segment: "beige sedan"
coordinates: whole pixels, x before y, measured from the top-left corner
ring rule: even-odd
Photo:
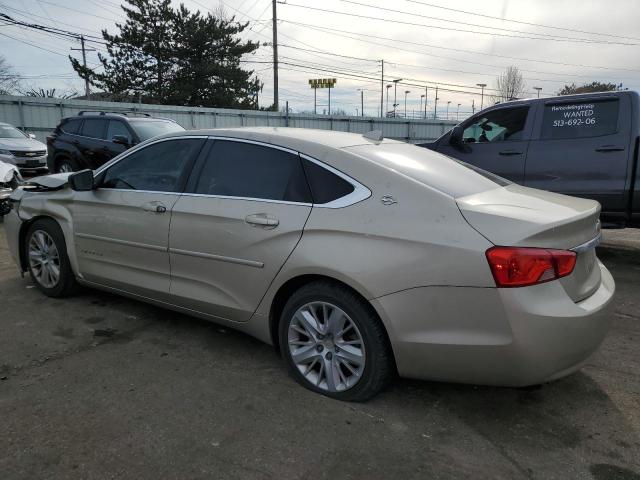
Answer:
[[[71,294],[78,284],[115,292],[242,330],[278,348],[296,380],[311,390],[344,400],[365,400],[380,391],[395,374],[422,379],[522,387],[549,381],[576,371],[597,348],[607,332],[614,286],[613,278],[594,254],[600,234],[598,203],[526,188],[419,147],[366,135],[300,129],[247,128],[183,132],[149,140],[115,158],[98,170],[42,177],[12,195],[13,209],[5,220],[10,248],[21,271],[28,271],[39,290],[55,298]]]

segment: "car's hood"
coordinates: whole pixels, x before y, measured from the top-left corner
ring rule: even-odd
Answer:
[[[46,150],[46,145],[36,140],[29,138],[0,138],[0,149],[10,150],[31,151],[39,151]]]
[[[65,173],[61,173],[36,177],[28,180],[27,184],[32,185],[46,189],[56,190],[62,188],[68,184],[68,178],[72,172]]]

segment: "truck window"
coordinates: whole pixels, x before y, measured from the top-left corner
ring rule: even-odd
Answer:
[[[490,143],[504,141],[509,141],[522,140],[525,125],[529,107],[524,107],[504,108],[490,111],[476,118],[473,122],[465,128],[463,135],[463,141],[466,143]]]
[[[619,102],[617,98],[604,100],[574,102],[570,103],[550,102],[545,104],[542,124],[541,139],[565,139],[600,136],[613,134],[617,131]]]

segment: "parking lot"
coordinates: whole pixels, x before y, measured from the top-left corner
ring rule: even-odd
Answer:
[[[3,228],[0,223],[0,478],[4,480],[46,478],[181,478],[280,478],[424,478],[640,479],[640,230],[608,231],[598,253],[617,279],[617,306],[610,333],[601,349],[578,374],[538,388],[514,389],[396,380],[386,392],[365,404],[340,403],[300,388],[289,376],[272,348],[244,335],[205,322],[105,293],[87,290],[68,300],[54,300],[41,295],[26,277],[22,279],[8,255]]]

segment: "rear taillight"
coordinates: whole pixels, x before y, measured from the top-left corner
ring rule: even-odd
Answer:
[[[493,276],[498,287],[519,287],[533,285],[550,281],[569,275],[573,271],[576,261],[576,253],[571,251],[537,248],[507,247],[498,246],[487,249],[486,254]]]

